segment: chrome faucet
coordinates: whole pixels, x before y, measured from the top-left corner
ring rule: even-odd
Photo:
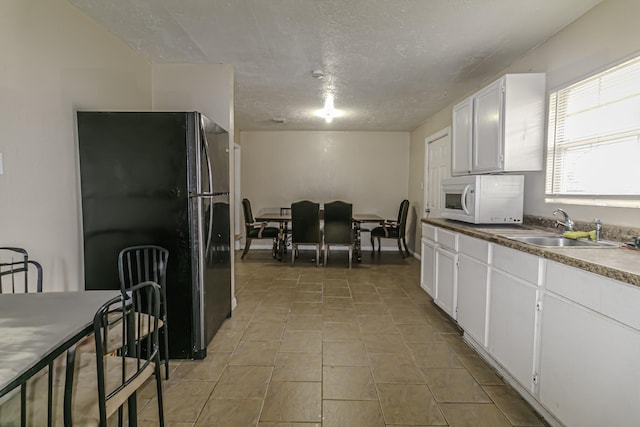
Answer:
[[[559,213],[563,214],[564,220],[564,221],[557,219],[555,225],[556,227],[560,226],[560,225],[564,227],[564,231],[573,231],[574,223],[574,222],[566,212],[562,209],[558,208],[553,213],[554,216]]]
[[[593,221],[595,221],[595,241],[600,241],[600,237],[602,228],[602,221],[599,219],[597,218]]]

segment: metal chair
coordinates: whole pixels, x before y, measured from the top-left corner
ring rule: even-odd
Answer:
[[[159,347],[158,343],[160,308],[160,285],[151,281],[147,281],[131,287],[124,293],[108,301],[99,308],[94,317],[94,330],[95,354],[84,353],[76,360],[76,352],[74,348],[67,353],[66,374],[64,385],[64,425],[93,425],[108,427],[107,419],[118,411],[119,425],[122,425],[123,405],[129,400],[129,420],[135,421],[137,414],[135,399],[135,393],[151,376],[155,376],[159,416],[158,426],[164,426],[164,422]],[[117,355],[109,354],[108,349],[114,318],[118,319],[124,326],[125,333],[119,334],[120,348]],[[147,322],[140,321],[145,318],[151,320]]]
[[[396,239],[400,253],[403,258],[410,255],[405,239],[406,229],[406,224],[408,213],[409,201],[405,199],[401,202],[397,220],[386,220],[380,223],[382,225],[371,230],[371,236],[372,254],[375,250],[374,237],[378,242],[378,253],[381,249],[381,238],[385,238]],[[403,243],[406,256],[401,245],[401,244]]]
[[[30,260],[28,253],[25,249],[16,247],[0,247],[0,294],[7,293],[19,293],[42,292],[42,280],[43,272],[41,264],[34,260]],[[31,383],[40,379],[44,373],[33,378],[30,383],[24,383],[20,388],[20,418],[24,424],[27,416],[27,388],[31,387]],[[49,398],[49,407],[51,407],[53,381],[52,372],[52,365],[50,364],[48,368],[49,375],[47,377],[48,381],[47,394]],[[35,269],[35,281],[32,273]]]
[[[352,204],[340,201],[329,202],[324,204],[324,265],[326,268],[330,246],[335,245],[344,245],[348,246],[348,251],[349,267],[351,269],[354,244],[354,230],[352,224]]]
[[[298,254],[298,244],[304,244],[315,245],[316,249],[316,266],[319,266],[320,252],[322,241],[322,234],[320,230],[320,215],[319,204],[306,200],[293,203],[291,206],[292,228],[291,232],[292,252],[292,266],[295,262],[295,259]]]
[[[246,237],[245,247],[240,259],[244,259],[251,245],[252,239],[273,239],[272,257],[276,258],[277,254],[277,240],[279,236],[279,229],[275,227],[267,227],[267,222],[256,223],[253,216],[250,201],[245,198],[242,201],[245,223],[245,239]]]
[[[10,247],[0,247],[0,294],[5,293],[17,293],[42,292],[42,277],[43,273],[41,264],[34,260],[30,260],[27,252],[24,248]],[[30,272],[35,270],[36,280],[29,279]]]
[[[166,295],[166,272],[169,254],[168,250],[162,247],[154,245],[142,245],[124,248],[119,254],[118,259],[118,265],[120,284],[123,295],[127,293],[133,286],[146,281],[152,281],[159,284],[160,288],[160,315],[161,322],[160,327],[163,328],[163,343],[165,371],[165,378],[169,380],[168,318],[167,320],[168,303]]]

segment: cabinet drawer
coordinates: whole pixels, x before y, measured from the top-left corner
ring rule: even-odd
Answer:
[[[440,246],[447,248],[453,251],[453,252],[457,252],[458,248],[458,234],[453,232],[448,232],[450,231],[438,228],[436,235],[436,240]]]
[[[539,273],[539,264],[541,260],[539,257],[499,245],[492,244],[492,250],[493,266],[531,283],[537,286]]]
[[[489,255],[489,244],[487,241],[480,239],[471,237],[461,234],[458,239],[459,252],[476,259],[486,264],[488,263]]]
[[[552,261],[548,261],[546,272],[546,288],[555,293],[635,329],[640,330],[640,288],[635,286],[624,283]]]
[[[435,242],[436,240],[436,227],[423,223],[422,226],[422,237]]]

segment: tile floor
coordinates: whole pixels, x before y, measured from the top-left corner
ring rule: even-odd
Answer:
[[[164,383],[165,415],[169,427],[239,426],[364,427],[387,426],[541,426],[545,425],[523,400],[516,394],[463,342],[459,331],[434,305],[431,300],[419,287],[419,261],[412,258],[402,260],[396,252],[385,252],[373,258],[366,253],[362,263],[349,271],[345,253],[333,252],[328,268],[316,268],[309,253],[302,253],[295,266],[273,260],[268,251],[252,250],[244,260],[236,259],[236,292],[238,306],[211,342],[205,361],[174,361],[170,380]],[[140,394],[139,426],[156,426],[157,408],[152,386]]]

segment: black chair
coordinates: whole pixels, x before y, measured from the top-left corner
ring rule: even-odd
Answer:
[[[163,330],[163,342],[165,371],[165,378],[169,380],[169,363],[167,305],[168,301],[166,295],[166,272],[168,261],[169,251],[162,247],[154,245],[143,245],[124,248],[119,254],[118,259],[118,267],[121,291],[124,295],[134,286],[140,283],[150,281],[157,283],[160,287],[160,326]]]
[[[30,260],[28,253],[25,249],[16,247],[0,247],[0,294],[28,293],[33,292],[42,293],[42,280],[43,272],[41,264],[34,260]],[[31,379],[29,383],[25,383],[21,385],[20,390],[19,406],[20,410],[20,418],[24,424],[27,417],[27,400],[33,400],[27,398],[27,388],[40,379],[44,373],[44,371]],[[52,396],[53,380],[53,367],[51,363],[48,368],[49,375],[47,377],[48,385],[46,393],[50,397]],[[47,419],[52,419],[50,414]]]
[[[43,273],[42,266],[37,261],[29,259],[28,253],[24,248],[10,247],[0,247],[0,294],[5,293],[19,293],[42,292],[42,277]],[[32,278],[35,271],[35,279]]]
[[[344,245],[348,246],[348,251],[349,267],[351,269],[354,244],[354,230],[352,224],[352,204],[340,201],[329,202],[324,204],[324,265],[326,268],[330,246],[337,245]]]
[[[246,240],[245,247],[241,256],[241,260],[245,257],[251,245],[253,239],[273,239],[272,255],[275,259],[277,255],[278,243],[279,229],[275,227],[267,227],[267,222],[256,223],[253,216],[250,201],[245,198],[242,201],[245,223],[245,236]]]
[[[316,249],[316,266],[319,266],[320,253],[320,249],[322,242],[322,234],[320,230],[320,214],[319,203],[317,203],[305,200],[293,203],[291,206],[292,228],[291,232],[292,254],[292,266],[295,262],[295,259],[298,254],[298,245],[302,244],[315,245]]]
[[[371,238],[372,252],[375,252],[374,238],[378,240],[378,253],[381,249],[381,238],[396,239],[400,253],[403,258],[410,255],[405,239],[406,229],[406,224],[409,206],[409,201],[405,199],[401,202],[397,220],[386,220],[380,223],[382,225],[371,230]],[[404,245],[404,252],[402,246],[402,245]]]
[[[94,317],[94,330],[95,354],[87,353],[79,353],[79,358],[73,349],[68,352],[67,361],[66,378],[64,384],[64,411],[65,425],[93,425],[108,427],[108,418],[117,412],[120,422],[123,416],[122,407],[131,398],[135,399],[135,394],[151,376],[155,376],[159,416],[158,426],[164,426],[164,422],[159,347],[158,343],[160,308],[160,285],[151,281],[137,284],[124,293],[103,304],[97,311]],[[124,324],[125,333],[119,335],[120,342],[118,354],[114,355],[107,351],[110,345],[114,319]],[[134,405],[129,407],[129,417],[135,420],[136,414]],[[145,322],[140,320],[144,318],[151,321]]]

